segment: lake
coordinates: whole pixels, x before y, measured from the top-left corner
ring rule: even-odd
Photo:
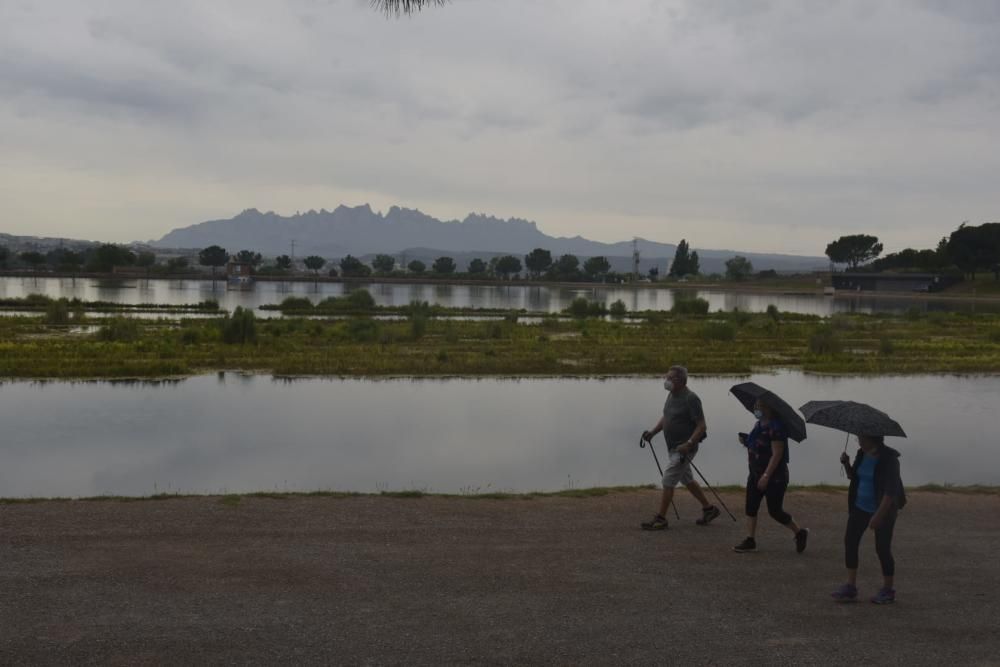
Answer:
[[[262,305],[279,303],[288,296],[304,296],[316,302],[331,296],[343,296],[347,291],[363,288],[369,290],[379,305],[405,305],[415,300],[451,307],[472,307],[527,310],[541,312],[561,312],[576,298],[581,297],[609,304],[620,299],[631,310],[669,310],[678,297],[701,297],[708,301],[712,310],[764,312],[771,303],[783,311],[825,316],[841,312],[878,313],[901,313],[913,308],[928,311],[1000,312],[1000,301],[988,302],[854,295],[824,296],[820,294],[767,294],[649,287],[638,288],[610,285],[576,288],[554,286],[413,284],[387,283],[357,283],[259,282],[250,290],[228,290],[225,281],[161,280],[126,279],[114,280],[52,278],[0,277],[0,298],[15,298],[38,292],[56,298],[62,297],[125,303],[190,304],[216,298],[222,307],[231,310],[238,306],[258,308]]]
[[[559,379],[278,379],[268,376],[225,373],[169,382],[8,382],[0,385],[0,418],[5,428],[0,453],[0,497],[144,495],[160,492],[202,493],[331,490],[367,492],[416,489],[433,492],[525,491],[655,483],[659,478],[650,452],[637,446],[639,435],[657,422],[665,396],[661,378]],[[901,451],[905,483],[1000,484],[1000,450],[995,433],[996,408],[1000,403],[1000,377],[989,376],[830,377],[785,372],[741,378],[693,377],[690,384],[705,403],[709,434],[695,462],[712,484],[742,484],[746,475],[745,455],[734,434],[751,429],[753,418],[727,391],[732,384],[750,379],[773,390],[796,406],[813,399],[849,399],[872,403],[898,420],[911,437],[888,440]],[[837,460],[844,446],[845,434],[821,427],[810,427],[808,440],[791,446],[792,483],[844,483]],[[662,462],[666,453],[661,437],[656,442]]]

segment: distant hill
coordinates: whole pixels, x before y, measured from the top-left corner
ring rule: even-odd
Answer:
[[[481,214],[470,214],[464,220],[441,221],[416,210],[393,207],[385,214],[375,212],[366,204],[358,207],[339,206],[333,211],[321,210],[288,216],[248,209],[231,219],[209,221],[174,230],[150,244],[158,248],[201,248],[216,244],[233,251],[251,249],[270,256],[289,253],[294,239],[296,256],[314,254],[335,260],[349,254],[361,257],[382,253],[428,261],[444,254],[453,257],[462,269],[472,257],[487,258],[510,253],[521,257],[538,247],[548,249],[553,255],[572,254],[582,258],[600,255],[608,257],[617,271],[631,268],[632,242],[602,243],[580,237],[554,237],[542,233],[534,222],[513,218],[505,220]],[[722,271],[724,261],[739,253],[750,259],[757,270],[768,269],[787,271],[822,269],[829,263],[825,257],[767,254],[697,248],[703,273]],[[665,273],[677,245],[638,239],[638,246],[642,259],[641,270],[656,265]]]

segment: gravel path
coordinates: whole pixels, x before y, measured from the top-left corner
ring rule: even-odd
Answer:
[[[783,664],[864,662],[886,664],[1000,664],[1000,495],[913,493],[896,527],[897,605],[832,604],[827,593],[843,580],[841,537],[846,515],[844,493],[798,492],[789,494],[786,507],[813,532],[807,552],[796,555],[790,534],[764,515],[756,554],[734,554],[730,549],[744,534],[725,514],[709,527],[695,527],[696,503],[683,491],[678,499],[684,520],[657,534],[638,531],[638,522],[653,514],[655,490],[581,499],[484,500],[445,498],[244,498],[235,506],[211,497],[138,502],[82,501],[0,505],[0,664],[324,663],[329,664]],[[862,545],[861,594],[873,594],[881,581],[870,534]],[[724,497],[732,510],[741,507],[741,498],[731,494]]]

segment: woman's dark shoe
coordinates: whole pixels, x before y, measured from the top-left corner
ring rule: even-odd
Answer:
[[[871,602],[877,604],[891,604],[895,602],[895,589],[883,587],[879,590],[877,594],[871,598]]]
[[[746,537],[742,542],[732,548],[734,551],[739,553],[754,552],[756,551],[756,544],[755,539],[751,537]]]
[[[795,537],[796,553],[802,553],[806,549],[809,532],[805,527],[796,532]]]
[[[838,588],[838,589],[831,593],[831,597],[838,602],[855,602],[857,598],[858,592],[856,586],[849,583],[845,583]]]

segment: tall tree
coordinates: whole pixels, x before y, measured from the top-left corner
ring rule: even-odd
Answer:
[[[442,275],[449,275],[455,272],[456,265],[452,257],[443,256],[438,258],[432,263],[432,272]]]
[[[289,255],[284,254],[276,257],[275,260],[275,266],[282,271],[286,271],[290,269],[292,265],[292,261]]]
[[[512,275],[519,274],[522,270],[522,265],[521,260],[516,257],[511,255],[507,255],[499,258],[496,263],[495,270],[498,275],[505,279],[509,278]]]
[[[753,267],[751,261],[744,257],[737,255],[725,262],[726,272],[726,278],[735,281],[742,281],[752,275],[753,271]]]
[[[603,277],[610,271],[610,264],[605,256],[595,256],[587,259],[583,265],[583,270],[585,274],[593,280]]]
[[[384,274],[389,274],[394,270],[396,261],[394,256],[383,254],[377,254],[372,263],[373,268],[377,273]]]
[[[691,256],[689,246],[685,238],[679,242],[668,273],[669,277],[678,278],[690,274]]]
[[[363,277],[370,274],[370,268],[359,260],[351,255],[346,255],[340,262],[341,274],[346,277]]]
[[[855,270],[860,264],[865,264],[877,258],[882,251],[884,245],[879,242],[877,237],[863,234],[842,236],[826,246],[826,254],[832,262],[839,264],[848,264],[851,270]]]
[[[6,264],[8,260],[10,252],[6,246],[0,246],[0,266],[6,268]]]
[[[536,279],[549,269],[553,262],[550,251],[542,248],[536,248],[526,255],[524,261],[524,265],[533,278]]]
[[[248,264],[252,267],[258,266],[262,260],[262,254],[249,250],[240,250],[235,257],[236,261]]]
[[[478,258],[474,258],[469,262],[467,270],[469,274],[477,275],[485,273],[487,269],[487,265],[482,259]]]
[[[570,254],[564,254],[552,265],[552,272],[557,279],[569,281],[579,279],[580,273],[579,267],[580,263],[578,258],[574,255]]]
[[[47,260],[45,256],[39,252],[35,251],[26,251],[19,254],[19,259],[30,266],[33,271],[38,271],[39,267],[45,264]]]
[[[971,226],[964,223],[950,235],[947,246],[947,253],[951,261],[961,270],[975,279],[976,273],[981,270],[994,270],[995,274],[1000,273],[993,268],[1000,260],[1000,223],[987,223],[977,226]]]
[[[326,264],[326,260],[323,257],[312,255],[305,258],[304,263],[306,267],[314,272],[314,276],[318,276],[318,271]]]
[[[92,259],[93,266],[97,271],[106,272],[112,272],[116,266],[130,266],[134,264],[136,260],[136,256],[125,247],[113,244],[104,244],[95,249]]]
[[[156,261],[156,257],[153,252],[145,251],[138,252],[136,259],[136,264],[137,266],[145,269],[147,280],[149,276],[151,267],[155,265]]]
[[[425,263],[419,260],[412,260],[407,266],[407,270],[412,273],[417,274],[422,274],[426,271],[426,267]]]
[[[58,262],[59,266],[74,273],[78,271],[84,265],[84,257],[82,253],[71,250],[65,249],[60,254]]]
[[[199,253],[199,265],[211,267],[213,281],[216,274],[216,268],[223,266],[228,262],[229,256],[227,250],[217,245],[213,245],[202,249]]]

